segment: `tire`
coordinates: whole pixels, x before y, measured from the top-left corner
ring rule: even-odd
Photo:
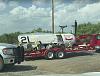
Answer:
[[[4,62],[1,56],[0,59],[0,71],[2,71],[4,67]]]
[[[56,58],[61,59],[63,59],[65,57],[65,53],[62,51],[60,51],[56,53]]]
[[[98,49],[97,48],[96,53],[100,53],[100,49]]]
[[[50,51],[48,51],[45,57],[46,59],[50,60],[54,58],[54,52]]]

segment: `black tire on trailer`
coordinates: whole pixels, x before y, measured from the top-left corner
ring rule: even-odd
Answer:
[[[56,58],[61,59],[65,58],[65,52],[61,51],[58,51],[56,54]]]
[[[50,51],[48,51],[45,57],[45,59],[50,60],[54,58],[54,52]]]
[[[2,71],[4,67],[4,62],[1,56],[0,57],[0,71]]]

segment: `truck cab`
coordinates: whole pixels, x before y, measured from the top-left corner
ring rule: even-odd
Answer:
[[[5,66],[6,65],[13,65],[17,63],[19,64],[20,63],[24,61],[24,48],[22,47],[17,46],[12,44],[2,43],[0,43],[0,72]]]
[[[96,52],[100,52],[100,34],[94,34],[90,35],[80,35],[77,39],[77,43],[78,45],[81,44],[85,43],[94,48],[95,48]]]
[[[94,34],[90,42],[90,45],[95,47],[97,53],[98,51],[100,54],[100,34]]]

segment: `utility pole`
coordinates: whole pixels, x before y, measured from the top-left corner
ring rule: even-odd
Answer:
[[[65,26],[59,26],[61,29],[63,34],[63,29],[67,27],[67,25]]]
[[[52,33],[55,33],[55,31],[54,28],[55,30],[54,25],[54,0],[52,0]]]
[[[74,34],[76,37],[77,33],[77,22],[76,19],[74,25],[71,26],[74,27]]]
[[[75,37],[77,34],[77,21],[75,19]]]

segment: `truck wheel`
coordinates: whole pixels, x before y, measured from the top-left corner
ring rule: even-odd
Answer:
[[[62,51],[60,51],[56,53],[56,58],[61,59],[65,57],[65,53]]]
[[[100,49],[98,49],[97,48],[96,53],[100,53]]]
[[[0,70],[1,72],[4,66],[4,63],[2,58],[0,56]]]
[[[48,51],[46,57],[45,58],[50,60],[51,59],[55,58],[54,57],[54,53],[52,51]]]

